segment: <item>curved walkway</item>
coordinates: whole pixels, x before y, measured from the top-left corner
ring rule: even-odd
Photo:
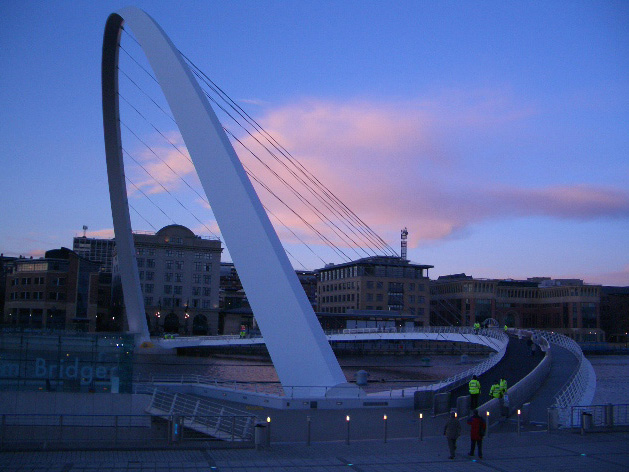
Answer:
[[[509,387],[513,386],[532,371],[539,363],[543,359],[544,353],[537,350],[535,356],[531,356],[531,351],[525,339],[520,339],[516,336],[510,335],[507,349],[503,358],[500,362],[479,377],[481,384],[481,392],[478,404],[482,404],[490,400],[489,393],[492,384],[497,383],[502,378],[506,379]],[[464,384],[451,391],[451,406],[456,407],[456,399],[460,396],[464,396],[469,394],[468,385]]]
[[[547,424],[547,410],[554,404],[554,399],[572,375],[578,366],[578,362],[574,355],[566,349],[556,344],[551,344],[552,359],[551,370],[545,381],[530,401],[531,405],[530,421]]]

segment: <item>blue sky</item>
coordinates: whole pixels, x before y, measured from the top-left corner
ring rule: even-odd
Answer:
[[[242,1],[184,2],[134,2],[156,19],[176,45],[257,119],[395,248],[399,248],[399,229],[409,227],[409,259],[434,266],[431,276],[463,272],[479,277],[577,277],[591,283],[629,286],[629,3],[625,2],[508,2]],[[109,234],[112,226],[107,189],[100,102],[100,49],[106,16],[128,2],[62,2],[7,1],[0,3],[0,107],[1,169],[0,253],[34,255],[52,247],[68,246],[85,224],[96,234]],[[309,256],[278,229],[289,250],[313,269],[321,264]]]

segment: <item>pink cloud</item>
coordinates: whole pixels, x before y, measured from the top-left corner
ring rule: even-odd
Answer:
[[[458,166],[458,158],[447,151],[450,139],[457,137],[456,131],[506,126],[535,114],[535,106],[516,104],[510,94],[481,91],[467,96],[461,92],[431,100],[389,104],[360,101],[340,102],[309,100],[271,110],[259,120],[268,131],[377,232],[392,234],[397,241],[399,228],[406,226],[412,227],[410,244],[456,236],[477,222],[496,218],[538,216],[585,219],[629,216],[629,194],[620,190],[585,184],[528,188],[524,185],[505,187],[486,179],[481,171],[477,174],[464,173]],[[325,228],[315,215],[273,177],[250,155],[236,143],[235,147],[244,164],[272,187],[277,194],[311,224]],[[317,241],[306,234],[306,225],[254,182],[262,201],[289,226],[309,241]],[[242,140],[282,177],[297,186],[295,179],[272,159],[251,137]],[[444,135],[442,128],[453,130],[452,138]],[[276,225],[281,234],[289,232]]]
[[[110,239],[114,238],[114,232],[113,228],[104,228],[106,229],[102,229],[93,231],[88,231],[86,232],[86,236],[92,238],[97,238]]]
[[[436,97],[391,103],[351,100],[344,102],[310,99],[268,110],[258,121],[310,171],[379,234],[391,241],[398,241],[400,228],[408,225],[411,236],[409,246],[462,235],[477,222],[507,217],[547,216],[553,218],[587,219],[629,216],[629,195],[626,191],[583,183],[532,188],[525,183],[505,186],[487,179],[481,165],[471,167],[465,159],[466,142],[477,146],[474,135],[512,129],[513,125],[534,115],[537,111],[535,105],[519,103],[508,90],[450,91]],[[303,201],[304,196],[328,216],[329,211],[321,201],[308,192],[293,174],[296,170],[277,164],[285,158],[276,150],[276,161],[254,138],[269,146],[264,137],[257,133],[239,138],[263,163],[235,142],[234,147],[246,168],[271,187],[277,198],[268,193],[260,184],[252,181],[262,201],[290,230],[270,217],[281,238],[290,243],[302,240],[310,244],[324,244],[307,226],[313,225],[338,245],[348,245],[343,232],[362,245],[361,239],[345,226],[338,215],[331,217],[332,222],[323,222]],[[191,192],[179,178],[183,177],[203,195],[193,165],[160,137],[161,144],[153,147],[168,166],[146,150],[138,153],[144,167],[170,190]],[[163,189],[136,166],[130,173],[137,185],[149,194],[164,193]],[[270,173],[266,167],[301,191],[303,196],[297,196]],[[167,135],[180,149],[184,149],[180,136],[175,133]],[[192,198],[205,209],[209,206],[197,195]],[[295,210],[289,210],[279,199]],[[456,142],[456,152],[450,151]]]
[[[31,250],[26,253],[26,257],[39,258],[44,257],[46,250],[42,249],[35,249]]]
[[[614,286],[629,286],[629,265],[625,265],[621,270],[603,273],[587,274],[579,277],[587,283]]]
[[[587,185],[575,185],[573,186],[557,186],[538,189],[508,189],[496,192],[493,196],[501,202],[502,208],[522,214],[530,214],[543,215],[561,218],[592,219],[604,216],[615,217],[629,217],[629,192],[611,188],[603,188]]]

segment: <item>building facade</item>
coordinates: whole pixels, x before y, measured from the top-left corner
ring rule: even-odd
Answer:
[[[149,329],[154,334],[165,332],[185,334],[217,334],[218,322],[221,244],[220,240],[201,238],[182,225],[169,225],[154,233],[133,233],[136,257]],[[116,254],[114,254],[113,265],[113,311],[121,310],[121,286]]]
[[[91,261],[100,263],[102,272],[112,273],[113,258],[115,247],[115,239],[88,238],[87,236],[73,237],[73,249],[75,253],[84,258]]]
[[[605,331],[608,341],[613,342],[624,342],[627,347],[629,340],[629,287],[625,287],[603,286],[601,292],[601,328]]]
[[[317,290],[317,310],[322,313],[343,314],[351,310],[357,310],[363,313],[370,311],[374,312],[373,321],[377,322],[379,318],[378,312],[397,312],[403,315],[410,315],[415,326],[427,326],[429,322],[430,290],[428,270],[434,266],[413,264],[406,260],[396,257],[374,256],[347,263],[335,265],[328,265],[324,268],[315,271],[318,279]]]
[[[45,252],[45,258],[33,259],[20,258],[13,261],[6,276],[6,288],[4,314],[4,323],[20,328],[82,331],[96,331],[99,277],[99,264],[86,260],[67,248],[62,248]]]
[[[585,285],[582,280],[570,279],[530,278],[524,281],[491,279],[475,279],[464,274],[440,277],[431,283],[431,324],[439,325],[471,326],[476,322],[482,323],[488,319],[495,319],[502,326],[529,328],[563,330],[581,341],[579,333],[599,334],[600,327],[600,303],[601,285]]]
[[[0,254],[0,314],[4,314],[4,309],[6,293],[7,293],[6,289],[7,285],[6,282],[7,274],[11,273],[13,269],[13,262],[17,259],[16,257],[4,256],[4,254]]]

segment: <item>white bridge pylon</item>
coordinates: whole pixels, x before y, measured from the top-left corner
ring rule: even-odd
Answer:
[[[118,66],[119,44],[123,23],[133,32],[148,60],[173,114],[239,275],[280,381],[282,385],[315,385],[332,389],[342,385],[347,389],[345,377],[269,219],[231,144],[207,99],[180,53],[157,23],[141,9],[126,8],[109,16],[104,33],[102,73],[104,131],[109,185],[116,244],[125,304],[130,331],[136,334],[139,342],[148,340],[149,336],[135,255],[126,190],[120,128],[118,89]]]

